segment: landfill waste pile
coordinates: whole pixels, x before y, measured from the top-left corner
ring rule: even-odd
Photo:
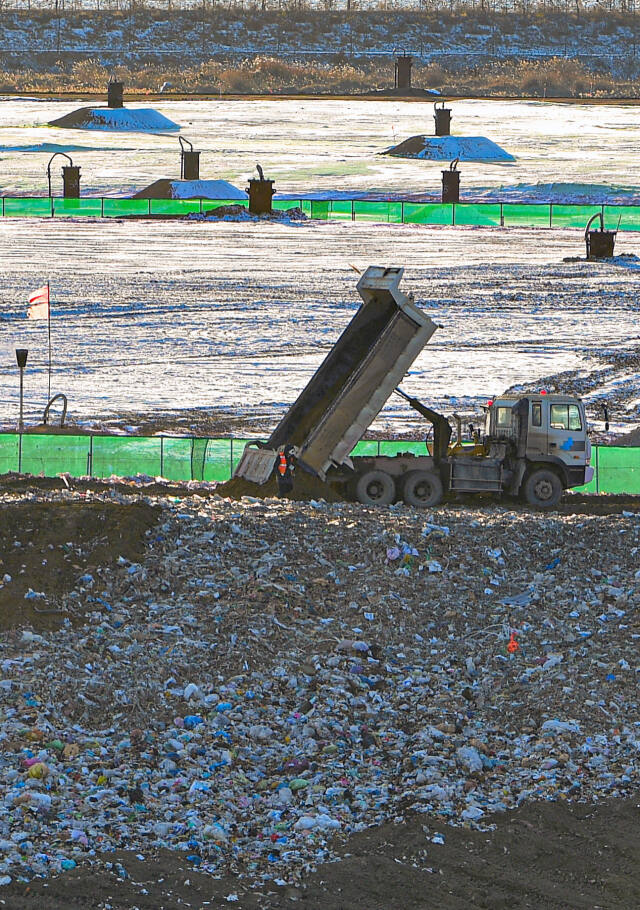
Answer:
[[[236,876],[230,903],[253,889],[265,895],[281,887],[295,900],[313,870],[337,857],[368,828],[418,817],[424,849],[413,860],[428,868],[453,827],[485,832],[507,811],[537,801],[592,802],[635,795],[640,761],[637,688],[640,591],[640,512],[625,510],[610,515],[542,513],[453,505],[423,514],[401,505],[373,509],[358,504],[210,496],[23,488],[0,491],[3,522],[0,579],[4,630],[0,639],[0,886],[0,897],[24,892],[24,882],[87,865],[128,877],[121,851],[151,861],[169,851],[200,876]]]
[[[249,222],[268,221],[275,221],[285,223],[307,221],[307,215],[298,207],[273,211],[259,215],[249,212],[247,208],[238,204],[229,204],[206,209],[206,201],[203,199],[203,214],[195,213],[183,216],[183,220],[192,221],[245,221]]]

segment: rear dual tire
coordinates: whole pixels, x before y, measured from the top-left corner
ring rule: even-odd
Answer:
[[[367,505],[386,505],[390,504],[395,500],[396,494],[395,484],[393,478],[385,472],[380,470],[372,470],[358,477],[355,488],[355,495],[357,500],[361,503]]]
[[[439,504],[443,497],[443,488],[442,483],[438,475],[429,471],[411,471],[403,478],[402,489],[402,497],[405,504],[417,508],[430,508]]]
[[[384,471],[378,470],[372,470],[360,476],[356,482],[355,491],[355,498],[360,502],[367,505],[388,505],[395,501],[398,493],[406,504],[415,508],[429,508],[435,506],[443,499],[443,488],[439,476],[429,471],[412,471],[404,475],[397,488],[394,479]]]

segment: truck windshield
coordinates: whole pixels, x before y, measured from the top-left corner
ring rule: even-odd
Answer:
[[[550,411],[550,424],[553,429],[572,430],[582,430],[582,423],[579,409],[576,405],[570,404],[552,404]]]

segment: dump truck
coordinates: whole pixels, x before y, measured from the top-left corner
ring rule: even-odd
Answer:
[[[448,419],[397,387],[438,327],[399,286],[404,269],[369,266],[356,285],[363,302],[337,342],[266,442],[248,443],[233,476],[261,485],[274,476],[294,478],[305,470],[336,489],[345,497],[370,505],[385,505],[399,500],[419,509],[436,506],[446,494],[489,493],[523,497],[530,505],[542,508],[555,507],[565,489],[582,485],[592,480],[591,455],[584,404],[573,396],[546,392],[499,396],[486,403],[484,431],[474,430],[470,442],[463,439],[461,419],[456,417],[456,438],[452,444],[452,428]],[[393,393],[401,395],[427,423],[424,454],[353,455],[354,448]]]

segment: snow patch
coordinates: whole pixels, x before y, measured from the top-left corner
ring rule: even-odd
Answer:
[[[468,161],[491,161],[500,162],[515,161],[515,157],[486,137],[459,137],[453,136],[437,137],[421,135],[412,137],[387,150],[384,154],[399,157],[414,158],[439,161],[450,161],[458,157],[461,162]]]
[[[233,200],[247,200],[247,193],[225,180],[203,180],[191,181],[182,180],[170,182],[171,199],[191,199],[195,198]]]
[[[519,184],[508,186],[480,188],[472,191],[475,201],[495,201],[522,203],[606,204],[628,205],[640,204],[640,188],[638,187],[570,182],[553,182],[553,183]]]
[[[118,131],[125,132],[147,132],[172,131],[179,130],[180,126],[153,109],[141,108],[136,109],[122,108],[81,108],[61,118],[50,122],[50,126],[69,128]]]

